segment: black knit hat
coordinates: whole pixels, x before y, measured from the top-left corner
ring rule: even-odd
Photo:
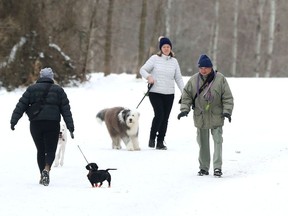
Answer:
[[[213,65],[210,59],[207,55],[203,54],[204,55],[201,55],[198,61],[198,67],[209,67],[207,68],[211,67],[209,68],[213,67]]]
[[[169,38],[162,36],[160,36],[159,39],[159,48],[161,51],[162,46],[166,44],[170,45],[170,46],[172,50],[172,44]]]

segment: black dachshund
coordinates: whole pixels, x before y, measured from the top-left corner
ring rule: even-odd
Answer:
[[[86,169],[90,171],[89,172],[87,175],[88,178],[93,188],[94,187],[101,187],[103,183],[106,180],[108,182],[108,186],[111,187],[111,176],[109,172],[107,171],[112,170],[118,170],[114,168],[110,168],[105,170],[98,170],[98,165],[95,163],[88,163],[90,164],[86,165]],[[97,184],[100,183],[99,185]]]

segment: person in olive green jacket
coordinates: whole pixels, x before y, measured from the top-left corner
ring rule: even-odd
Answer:
[[[200,170],[197,175],[209,175],[210,161],[210,150],[209,137],[211,132],[214,143],[213,165],[214,171],[214,175],[220,177],[222,174],[222,144],[223,140],[222,133],[222,127],[224,124],[224,118],[227,118],[231,123],[231,117],[234,104],[233,100],[233,96],[227,81],[223,74],[213,70],[213,65],[210,59],[207,55],[201,55],[198,62],[199,72],[193,75],[189,80],[185,86],[182,95],[180,108],[181,112],[178,116],[179,120],[182,116],[187,116],[191,109],[191,106],[194,111],[193,116],[194,124],[197,129],[197,141],[199,145],[199,158]]]

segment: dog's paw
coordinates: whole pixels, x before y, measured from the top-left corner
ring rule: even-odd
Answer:
[[[134,147],[131,145],[127,145],[126,148],[128,151],[134,151]]]
[[[134,151],[134,148],[132,142],[130,142],[126,145],[126,149],[129,151]]]
[[[111,148],[118,150],[122,149],[121,148],[121,146],[114,146]]]

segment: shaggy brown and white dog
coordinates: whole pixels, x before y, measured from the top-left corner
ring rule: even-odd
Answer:
[[[139,125],[139,116],[140,116],[139,112],[135,110],[133,111],[129,109],[122,107],[114,107],[110,108],[104,109],[97,113],[96,117],[99,122],[105,122],[107,128],[109,133],[112,140],[112,149],[121,149],[121,138],[126,146],[127,150],[131,151],[136,150],[140,150],[138,139]]]
[[[59,166],[59,162],[62,167],[64,163],[64,156],[67,140],[67,129],[64,123],[63,122],[60,126],[59,139],[58,138],[57,153],[54,162],[54,166],[57,167]]]

